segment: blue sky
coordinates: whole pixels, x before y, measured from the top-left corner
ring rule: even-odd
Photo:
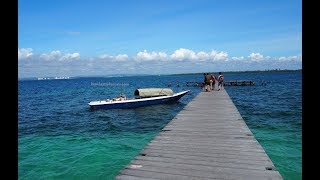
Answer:
[[[66,0],[43,1],[37,0],[18,0],[18,77],[54,76],[76,76],[120,74],[165,74],[212,71],[228,71],[279,69],[297,69],[302,68],[302,0],[288,0],[274,1],[240,0],[167,0],[156,1],[144,0]]]

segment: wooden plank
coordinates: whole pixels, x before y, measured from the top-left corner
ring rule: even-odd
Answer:
[[[243,161],[239,162],[235,160],[235,161],[225,161],[225,160],[221,158],[217,158],[212,161],[205,160],[201,160],[197,159],[198,160],[190,159],[170,158],[161,157],[147,156],[138,156],[134,159],[136,160],[140,160],[156,162],[167,162],[176,163],[177,165],[182,164],[202,165],[216,167],[216,166],[225,167],[233,167],[241,169],[243,168],[248,169],[257,169],[264,170],[260,168],[262,164],[265,166],[272,166],[272,162],[268,161]]]
[[[132,162],[119,172],[115,179],[184,179],[282,179],[281,175],[276,169],[270,159],[245,123],[240,114],[225,90],[220,91],[202,92],[198,95],[178,114],[162,130],[140,153]]]

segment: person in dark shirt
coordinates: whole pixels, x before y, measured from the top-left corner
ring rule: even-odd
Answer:
[[[211,90],[210,85],[211,75],[208,74],[210,73],[206,73],[205,78],[205,83],[206,89],[205,87],[206,91],[210,92]]]

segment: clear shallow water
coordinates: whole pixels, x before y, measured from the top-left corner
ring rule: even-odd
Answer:
[[[101,179],[111,179],[140,152],[143,147],[189,102],[202,90],[197,87],[184,87],[184,81],[202,81],[203,77],[199,75],[172,75],[170,76],[150,76],[95,78],[81,78],[65,80],[52,80],[40,81],[26,80],[18,82],[18,179],[75,179],[80,178]],[[285,179],[301,179],[302,158],[301,135],[302,112],[301,81],[301,72],[265,72],[261,73],[229,73],[224,75],[226,80],[254,79],[256,86],[225,87],[247,124]],[[185,96],[177,103],[144,107],[133,109],[119,109],[90,111],[87,102],[114,97],[123,92],[129,97],[133,97],[133,93],[136,88],[155,87],[166,87],[170,82],[172,85],[172,89],[177,92],[189,89],[191,92]],[[261,80],[268,81],[266,86],[261,85]],[[176,86],[179,81],[180,86]]]

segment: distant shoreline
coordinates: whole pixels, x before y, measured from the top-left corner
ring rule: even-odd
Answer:
[[[250,73],[265,72],[289,72],[302,71],[302,69],[291,70],[287,69],[275,69],[271,70],[256,70],[240,71],[220,71],[223,73]],[[194,75],[206,73],[206,72],[199,72],[195,73],[183,73],[171,74],[167,74],[170,75]],[[209,73],[218,73],[218,71],[216,72],[208,72]]]
[[[206,72],[197,72],[195,73],[185,73],[167,74],[123,74],[105,75],[98,75],[94,76],[90,75],[86,76],[71,76],[67,79],[81,78],[100,77],[121,77],[140,76],[161,76],[180,75],[201,75],[204,73],[208,73]],[[232,73],[249,73],[268,72],[289,72],[302,71],[302,69],[291,70],[289,69],[275,69],[271,70],[257,70],[239,71],[220,71],[225,74]],[[38,77],[27,77],[25,78],[18,78],[18,80],[38,80]],[[44,78],[54,79],[55,78],[49,77],[41,77]],[[216,72],[207,72],[210,73],[214,74],[218,73],[218,71]]]

